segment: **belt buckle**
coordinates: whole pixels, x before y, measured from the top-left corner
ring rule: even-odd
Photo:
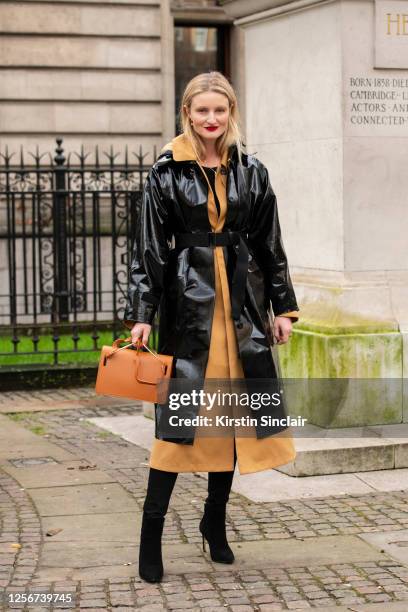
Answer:
[[[208,232],[208,240],[209,246],[214,248],[215,247],[217,246],[216,241],[216,232]]]

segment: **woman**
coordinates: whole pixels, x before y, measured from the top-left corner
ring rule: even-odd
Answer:
[[[159,352],[174,355],[172,377],[182,379],[276,379],[277,375],[270,348],[272,336],[279,345],[287,342],[292,330],[292,321],[298,320],[298,308],[281,239],[276,200],[265,166],[256,158],[243,152],[236,95],[228,80],[217,71],[197,75],[186,86],[181,105],[182,133],[165,146],[149,173],[145,184],[130,273],[128,299],[124,315],[125,324],[131,328],[132,343],[147,343],[153,319],[159,307]],[[150,458],[150,469],[140,537],[139,574],[147,582],[159,582],[163,574],[161,539],[165,515],[178,472],[208,472],[208,494],[199,528],[203,538],[208,541],[212,560],[232,564],[234,556],[226,538],[225,517],[236,461],[242,474],[273,468],[289,462],[296,457],[292,438],[276,435],[278,430],[271,428],[265,433],[257,430],[252,437],[192,437],[166,438],[158,430],[163,407],[156,403],[156,436]],[[268,325],[267,312],[271,302],[275,317],[272,330]],[[174,237],[174,248],[169,247]]]

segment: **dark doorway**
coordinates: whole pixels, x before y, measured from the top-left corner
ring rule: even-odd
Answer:
[[[229,26],[212,25],[184,24],[175,26],[175,93],[176,115],[176,134],[180,134],[179,117],[179,111],[182,93],[189,80],[199,73],[214,70],[220,71],[229,79],[228,36]]]

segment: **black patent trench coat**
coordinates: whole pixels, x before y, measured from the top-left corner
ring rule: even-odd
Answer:
[[[151,324],[156,313],[159,309],[159,339],[158,352],[174,355],[172,378],[203,379],[208,358],[215,298],[214,265],[212,247],[171,248],[172,237],[179,233],[212,232],[207,209],[208,184],[199,165],[193,160],[175,161],[171,150],[162,153],[151,168],[145,183],[129,275],[128,295],[123,317],[127,323],[142,322]],[[228,166],[222,171],[227,174],[226,191],[228,209],[223,231],[240,231],[245,237],[248,254],[245,297],[238,318],[234,321],[239,351],[245,378],[277,378],[277,373],[267,334],[267,311],[271,303],[275,316],[298,310],[281,236],[276,197],[269,180],[267,169],[256,157],[242,153],[242,166],[239,162],[236,147],[229,150]],[[223,247],[230,289],[237,259],[233,246]],[[176,443],[193,444],[192,436],[168,440]],[[278,432],[274,426],[267,430],[257,431],[257,438]],[[161,405],[156,406],[156,437],[160,438],[157,428]]]

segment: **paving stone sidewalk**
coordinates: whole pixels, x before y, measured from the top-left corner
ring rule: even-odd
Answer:
[[[77,610],[149,610],[261,611],[317,609],[324,610],[386,610],[408,611],[408,564],[383,552],[380,544],[374,547],[368,538],[390,532],[400,534],[402,549],[407,543],[408,491],[359,495],[345,495],[267,503],[255,503],[232,491],[228,509],[228,537],[237,559],[233,566],[215,565],[201,549],[201,537],[198,531],[207,485],[206,479],[194,474],[179,474],[165,525],[163,543],[165,577],[160,585],[149,585],[139,579],[137,569],[137,546],[148,471],[147,451],[99,428],[86,419],[140,413],[140,405],[95,397],[90,388],[0,395],[0,580],[0,592],[42,587],[50,592],[70,590],[76,593]],[[60,606],[42,608],[31,604],[24,610],[65,609]],[[4,604],[2,610],[12,609]]]

